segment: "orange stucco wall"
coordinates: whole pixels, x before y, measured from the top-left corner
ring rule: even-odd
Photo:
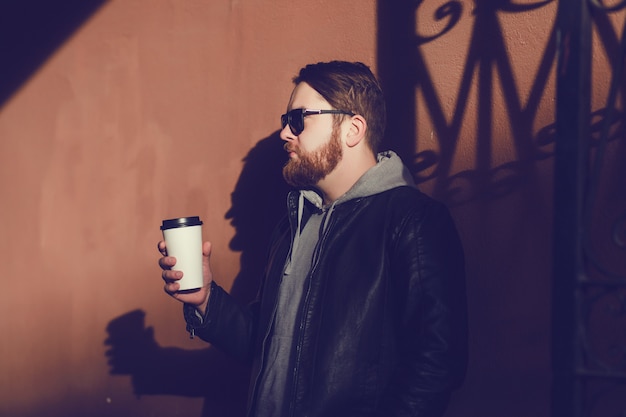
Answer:
[[[134,0],[97,2],[46,55],[36,51],[36,42],[12,51],[19,64],[37,52],[40,59],[22,80],[18,77],[0,103],[0,209],[3,296],[0,305],[0,416],[237,416],[245,399],[245,371],[200,341],[187,339],[180,305],[163,294],[156,249],[161,219],[191,215],[203,217],[205,238],[212,241],[215,279],[244,301],[254,292],[267,234],[283,207],[280,170],[283,157],[276,131],[291,90],[291,78],[304,64],[332,59],[359,60],[371,65],[389,91],[390,109],[411,109],[392,114],[389,143],[411,166],[422,189],[450,205],[466,245],[471,327],[471,360],[466,386],[454,396],[448,416],[547,416],[549,412],[549,322],[553,138],[547,133],[554,122],[554,35],[555,2],[515,12],[482,7],[465,0],[454,4],[442,20],[434,16],[443,2],[422,4],[407,21],[390,6],[371,0],[318,0],[298,2],[282,0]],[[593,107],[602,107],[609,76],[596,76]],[[27,36],[32,11],[15,15],[17,36]],[[403,42],[384,32],[397,24],[413,22]],[[410,77],[403,77],[401,56],[412,56]],[[594,66],[606,75],[606,55],[598,52]],[[38,17],[55,29],[55,13]]]

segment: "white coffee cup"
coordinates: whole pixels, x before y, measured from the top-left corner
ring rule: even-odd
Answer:
[[[176,257],[176,263],[171,270],[183,271],[183,276],[178,282],[180,286],[180,291],[200,289],[203,285],[202,254],[202,222],[198,216],[163,220],[161,228],[166,245],[168,256]]]

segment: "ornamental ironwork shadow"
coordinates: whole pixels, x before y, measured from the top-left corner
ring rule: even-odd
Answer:
[[[388,135],[391,147],[396,150],[410,167],[418,184],[430,180],[434,181],[433,196],[453,206],[479,199],[497,198],[513,191],[524,181],[539,181],[535,168],[535,162],[553,156],[554,126],[546,126],[533,135],[533,122],[537,116],[556,57],[556,26],[552,28],[527,99],[524,104],[514,78],[513,66],[508,56],[503,27],[497,13],[521,13],[533,11],[551,4],[553,0],[542,1],[527,5],[518,5],[506,0],[476,0],[472,15],[474,19],[469,44],[469,48],[456,98],[456,104],[449,121],[435,87],[432,74],[428,67],[426,58],[420,49],[424,45],[448,34],[459,22],[468,3],[454,0],[443,3],[431,18],[436,21],[448,20],[437,35],[421,36],[416,15],[424,1],[405,2],[402,6],[383,1],[379,2],[379,70],[389,102]],[[516,156],[514,160],[496,167],[492,167],[491,152],[493,143],[499,140],[490,132],[495,120],[491,109],[493,92],[496,87],[496,70],[499,78],[509,118]],[[460,143],[462,123],[466,117],[469,95],[474,79],[478,80],[478,98],[476,140],[476,166],[470,170],[452,172],[453,159]],[[416,106],[415,93],[418,89],[424,97],[424,105],[439,139],[439,149],[416,151]]]

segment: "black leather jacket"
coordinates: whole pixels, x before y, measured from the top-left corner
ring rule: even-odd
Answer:
[[[295,364],[287,392],[290,416],[306,417],[329,416],[431,417],[443,415],[451,391],[459,387],[464,377],[467,359],[467,335],[464,263],[462,247],[448,210],[413,187],[402,186],[374,195],[349,201],[336,207],[316,250],[314,265],[306,281],[296,332]],[[247,308],[238,305],[217,285],[213,284],[206,317],[202,323],[186,311],[188,326],[203,339],[252,363],[251,411],[253,415],[257,379],[262,368],[266,344],[275,310],[277,294],[292,239],[298,197],[292,194],[289,199],[290,214],[277,229],[270,252],[268,266],[258,301]]]

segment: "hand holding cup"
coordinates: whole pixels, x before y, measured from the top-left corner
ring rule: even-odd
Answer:
[[[163,256],[159,261],[159,265],[163,269],[162,277],[165,282],[164,290],[174,298],[186,303],[192,304],[198,307],[203,311],[207,301],[212,277],[209,261],[211,246],[209,242],[202,243],[201,222],[198,217],[189,217],[185,218],[173,219],[163,221],[162,229],[164,238],[157,246]]]

